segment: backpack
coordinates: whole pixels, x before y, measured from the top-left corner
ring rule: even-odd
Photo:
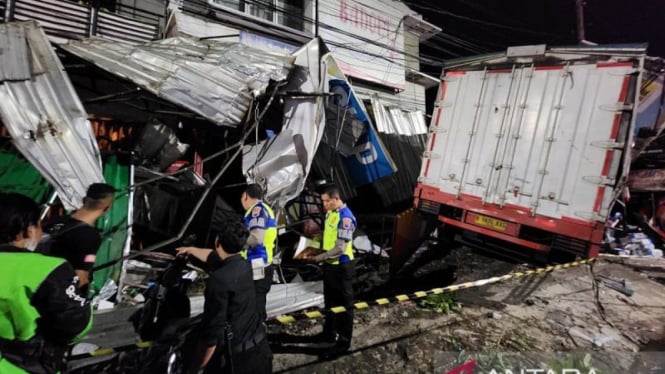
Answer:
[[[82,227],[87,224],[83,222],[79,222],[69,227],[65,228],[63,227],[67,224],[57,225],[50,229],[48,233],[43,233],[42,237],[37,246],[35,252],[41,253],[47,255],[51,255],[51,249],[53,245],[59,237],[66,233],[75,229],[76,228]]]

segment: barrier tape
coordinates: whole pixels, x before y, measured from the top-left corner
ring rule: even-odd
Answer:
[[[459,290],[467,289],[534,275],[538,275],[594,262],[597,258],[592,258],[573,262],[507,274],[506,275],[480,280],[453,285],[441,288],[436,288],[426,291],[420,291],[367,301],[358,302],[353,305],[353,310],[363,310],[371,307],[404,302],[423,298],[432,295],[455,292]],[[327,309],[319,309],[290,314],[281,315],[272,320],[266,321],[266,323],[274,323],[289,324],[301,320],[322,318],[327,314],[338,314],[348,311],[344,306],[337,306]],[[154,342],[148,341],[112,348],[105,348],[96,350],[92,352],[70,356],[68,360],[74,360],[86,358],[104,356],[127,351],[149,348],[158,345]]]
[[[362,310],[374,306],[384,305],[392,303],[399,303],[411,300],[417,300],[432,295],[446,293],[452,293],[459,290],[472,288],[533,275],[538,275],[585,264],[593,262],[597,258],[593,258],[562,264],[533,269],[522,272],[517,272],[496,277],[453,285],[441,288],[436,288],[426,291],[420,291],[408,294],[397,295],[392,297],[376,299],[372,301],[358,302],[353,305],[353,310]],[[321,318],[330,313],[335,314],[346,312],[346,308],[342,306],[338,306],[327,309],[321,309],[277,316],[274,320],[267,321],[267,323],[276,322],[283,324],[289,324],[299,320],[314,319]]]

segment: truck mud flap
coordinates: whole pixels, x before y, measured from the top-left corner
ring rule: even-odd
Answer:
[[[396,273],[408,260],[415,251],[427,238],[436,220],[428,221],[426,217],[418,213],[416,209],[412,208],[397,215],[396,219],[391,256],[390,270],[391,274]]]

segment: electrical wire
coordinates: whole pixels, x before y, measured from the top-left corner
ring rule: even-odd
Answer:
[[[379,43],[372,39],[360,36],[351,32],[343,30],[337,27],[325,23],[319,22],[319,27],[340,34],[351,37],[353,40],[357,40],[386,49],[423,62],[433,66],[443,66],[442,62],[437,62],[441,58],[434,56],[420,56],[409,54],[402,50],[397,49],[383,43]],[[266,7],[272,10],[280,12],[286,15],[304,20],[313,24],[315,21],[310,18],[303,15],[297,15],[287,12],[284,8],[274,5]],[[245,0],[246,3],[264,6],[266,5],[256,0]],[[382,56],[368,53],[364,50],[354,49],[357,51],[376,57],[380,57],[386,59]],[[337,43],[338,47],[346,48],[345,43]],[[328,40],[326,44],[331,44]],[[388,62],[392,62],[389,58]]]
[[[515,31],[523,33],[529,33],[534,35],[556,37],[560,37],[560,35],[552,33],[535,31],[524,28],[491,22],[457,14],[449,11],[444,10],[440,8],[436,8],[408,1],[403,1],[404,3],[417,8],[428,10],[441,15],[444,15],[471,22],[503,29]]]

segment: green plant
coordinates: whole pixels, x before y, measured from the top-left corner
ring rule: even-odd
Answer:
[[[436,294],[427,296],[418,303],[419,307],[439,313],[451,314],[449,313],[460,308],[460,304],[456,303],[451,294]]]

